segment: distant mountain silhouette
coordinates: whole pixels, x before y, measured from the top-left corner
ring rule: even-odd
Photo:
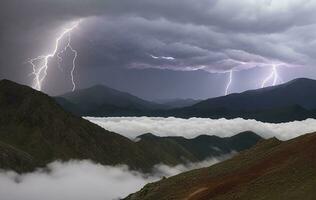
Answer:
[[[92,87],[84,89],[79,90],[65,94],[55,98],[60,105],[66,110],[78,115],[85,116],[138,116],[142,115],[150,110],[158,109],[162,109],[168,106],[166,106],[148,101],[142,99],[128,93],[119,91],[108,87],[103,85],[97,85]]]
[[[316,81],[314,80],[303,78],[296,79],[287,83],[271,87],[232,94],[225,96],[209,99],[202,101],[194,105],[188,107],[170,110],[165,112],[164,111],[159,115],[166,116],[174,116],[187,118],[190,117],[226,118],[233,118],[240,117],[248,119],[254,119],[269,122],[283,122],[295,120],[302,120],[311,117],[315,117],[316,101]]]
[[[172,116],[184,118],[197,117],[211,118],[215,119],[222,118],[226,118],[230,119],[239,117],[247,119],[254,119],[266,122],[286,122],[296,120],[302,120],[316,117],[316,80],[304,78],[299,78],[283,84],[275,86],[254,90],[247,91],[209,99],[201,101],[192,105],[193,101],[189,100],[177,100],[169,102],[161,102],[161,104],[146,101],[127,93],[122,92],[100,85],[66,94],[56,98],[57,102],[66,110],[81,116],[94,116],[98,117],[115,116],[156,116],[167,117]]]
[[[313,80],[305,78],[301,78],[290,81],[284,84],[279,85],[255,90],[250,90],[242,93],[236,94],[232,94],[216,98],[206,100],[196,104],[192,108],[198,109],[202,109],[206,108],[210,109],[215,108],[224,108],[230,110],[238,110],[249,111],[264,110],[285,107],[296,105],[300,106],[305,109],[309,110],[316,109],[316,80]]]

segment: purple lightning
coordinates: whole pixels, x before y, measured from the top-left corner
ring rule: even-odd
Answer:
[[[232,82],[233,71],[231,70],[230,69],[229,76],[229,80],[226,86],[225,93],[225,95],[227,95],[231,84]]]
[[[273,79],[272,86],[275,86],[279,78],[278,72],[277,69],[277,65],[273,64],[272,69],[272,70],[269,76],[264,79],[261,85],[261,88],[265,87],[265,86],[267,83],[268,82],[272,79]]]
[[[155,56],[151,54],[149,54],[151,58],[156,59],[170,60],[175,60],[175,58],[170,56]]]
[[[48,65],[50,57],[51,58],[57,57],[58,61],[58,67],[61,68],[61,64],[62,60],[61,54],[68,50],[69,49],[73,52],[74,56],[72,62],[71,76],[71,80],[73,85],[72,91],[76,90],[76,85],[74,79],[74,72],[76,67],[75,62],[76,64],[76,59],[78,55],[77,51],[71,46],[71,32],[76,28],[77,28],[81,20],[75,22],[68,28],[64,29],[64,31],[56,38],[55,42],[55,46],[51,54],[45,55],[41,55],[35,58],[29,59],[29,61],[28,61],[32,66],[33,72],[31,74],[35,76],[33,82],[33,88],[40,91],[42,90],[42,85],[47,75]],[[58,51],[60,48],[60,44],[61,40],[67,35],[68,37],[67,43],[62,51]]]

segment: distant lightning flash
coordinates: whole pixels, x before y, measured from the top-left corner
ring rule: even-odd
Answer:
[[[76,28],[77,28],[81,20],[79,20],[71,25],[69,28],[64,29],[64,31],[56,38],[55,42],[55,46],[51,54],[45,55],[41,55],[35,58],[29,59],[28,61],[32,66],[33,72],[31,74],[35,76],[33,84],[33,88],[38,90],[41,91],[43,82],[46,79],[49,61],[50,57],[51,58],[57,57],[58,61],[58,67],[61,68],[61,63],[63,60],[61,56],[61,55],[69,49],[74,55],[73,60],[72,58],[71,79],[73,87],[72,90],[73,92],[76,88],[76,85],[74,79],[74,73],[76,66],[76,61],[78,54],[78,53],[71,45],[71,32]],[[61,40],[66,36],[68,36],[67,42],[63,49],[59,52]]]
[[[277,65],[274,64],[272,67],[272,70],[269,76],[264,79],[262,83],[261,88],[265,87],[265,86],[267,83],[268,82],[272,79],[273,79],[272,86],[275,86],[279,78],[278,72],[277,69]]]
[[[170,60],[175,60],[175,58],[170,56],[160,56],[160,57],[149,54],[151,58],[152,57],[153,59],[157,59]]]
[[[225,95],[227,95],[231,84],[232,82],[233,71],[231,70],[230,69],[229,76],[229,80],[226,87],[225,91]]]

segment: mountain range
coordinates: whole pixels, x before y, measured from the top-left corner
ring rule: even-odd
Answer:
[[[255,119],[259,121],[276,123],[307,119],[316,117],[316,81],[304,78],[300,78],[280,85],[255,90],[251,90],[240,93],[236,93],[201,101],[189,100],[164,101],[160,104],[146,101],[132,95],[109,88],[101,85],[66,94],[56,98],[59,103],[64,109],[76,114],[83,116],[105,117],[110,116],[158,116],[165,117],[172,116],[184,118],[196,117],[213,118],[213,119],[224,118],[230,119],[239,117],[247,119]]]
[[[291,140],[282,142],[274,138],[259,142],[256,146],[237,155],[230,159],[217,164],[210,167],[194,170],[168,178],[163,179],[157,182],[148,184],[140,191],[127,197],[126,200],[150,200],[154,199],[167,200],[210,200],[233,200],[237,199],[248,200],[258,199],[265,200],[277,200],[281,199],[296,200],[298,199],[311,200],[315,199],[316,193],[315,189],[316,181],[316,173],[315,169],[316,165],[316,133],[310,133]]]
[[[90,122],[63,110],[59,104],[53,99],[45,94],[28,87],[6,80],[0,82],[0,108],[1,112],[0,119],[0,168],[15,170],[19,172],[31,171],[38,167],[42,167],[51,162],[57,160],[67,161],[73,159],[89,159],[95,162],[105,165],[111,165],[126,164],[132,169],[149,172],[155,164],[164,164],[172,166],[187,162],[196,162],[204,160],[205,158],[223,155],[233,152],[238,152],[250,148],[263,138],[251,132],[244,132],[230,138],[221,138],[213,136],[202,136],[192,139],[187,139],[180,137],[158,137],[151,134],[146,134],[138,137],[136,142],[117,134],[106,130]]]

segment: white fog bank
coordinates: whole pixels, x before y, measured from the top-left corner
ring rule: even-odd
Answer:
[[[252,131],[265,138],[276,137],[282,140],[288,140],[306,133],[308,133],[316,131],[316,119],[309,119],[301,121],[295,121],[291,122],[274,124],[272,123],[265,123],[254,120],[247,120],[239,118],[229,120],[225,119],[192,118],[188,119],[184,119],[172,117],[165,118],[159,117],[106,117],[102,118],[90,117],[84,117],[88,120],[104,128],[104,129],[118,133],[130,138],[134,138],[145,133],[151,133],[160,136],[182,136],[188,138],[193,138],[202,134],[211,135],[216,135],[222,137],[228,137],[244,131]]]
[[[54,162],[48,165],[46,169],[40,169],[34,172],[20,175],[12,171],[0,171],[0,199],[3,200],[87,200],[116,200],[124,197],[141,189],[145,184],[159,180],[164,176],[167,177],[181,173],[190,170],[203,167],[210,166],[230,157],[232,155],[227,155],[222,157],[207,160],[199,163],[192,163],[185,165],[179,165],[172,167],[164,165],[154,165],[152,174],[145,174],[135,171],[129,170],[127,166],[105,166],[88,161]]]

